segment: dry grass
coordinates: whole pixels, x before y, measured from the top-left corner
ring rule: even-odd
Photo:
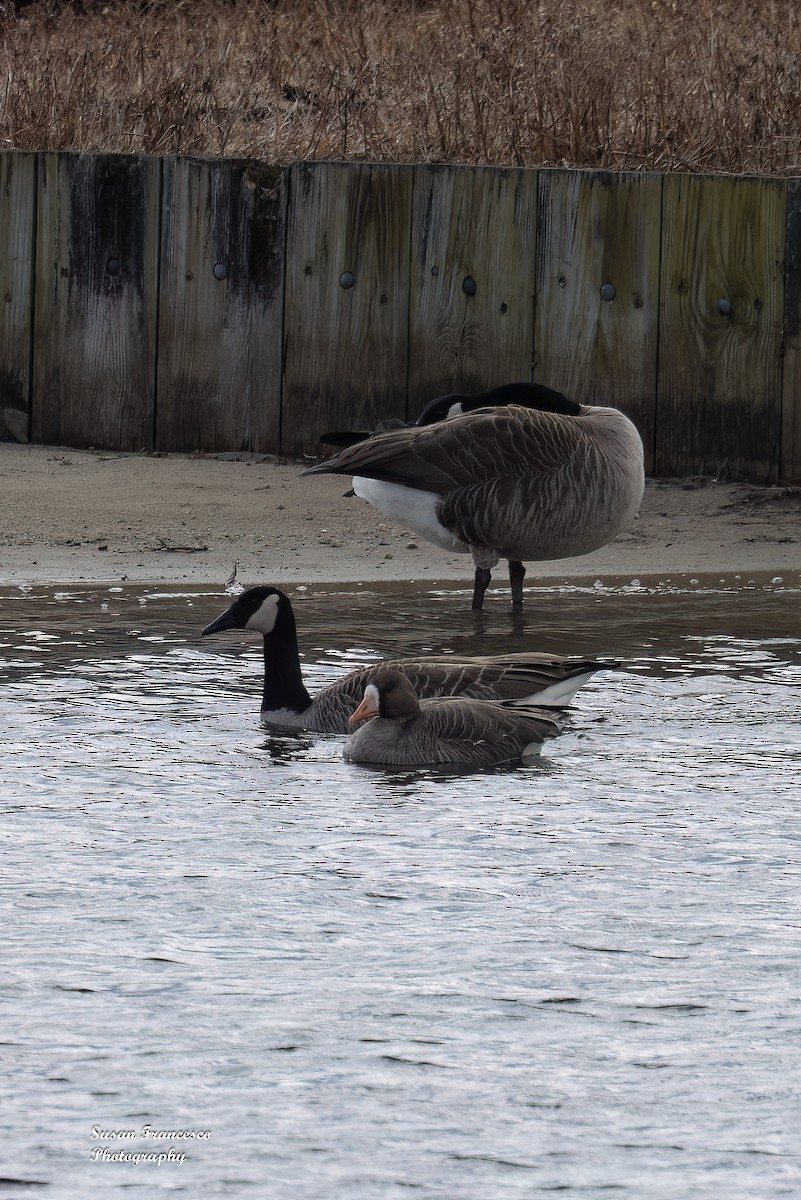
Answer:
[[[128,0],[60,0],[0,3],[1,145],[8,148],[246,156],[281,164],[299,158],[478,163],[789,174],[801,173],[801,22],[789,0],[395,0]]]

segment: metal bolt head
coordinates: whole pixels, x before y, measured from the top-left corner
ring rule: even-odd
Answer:
[[[213,277],[218,280],[223,280],[227,278],[229,273],[227,264],[219,261],[213,265]]]
[[[462,284],[462,289],[465,294],[470,297],[475,296],[477,289],[476,281],[474,279],[470,274],[464,277]]]
[[[349,271],[345,271],[341,273],[339,280],[340,285],[343,289],[348,290],[352,288],[355,284],[355,277],[353,273]]]
[[[732,309],[732,304],[730,300],[726,298],[721,298],[718,302],[717,308],[720,315],[725,316],[731,315]]]
[[[616,296],[616,290],[614,286],[611,282],[605,282],[600,289],[600,294],[602,299],[607,302],[613,302]]]
[[[107,274],[111,276],[117,276],[120,272],[121,267],[120,260],[114,257],[112,257],[107,260],[106,269]]]

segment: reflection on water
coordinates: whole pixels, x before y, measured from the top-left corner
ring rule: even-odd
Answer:
[[[199,630],[227,604],[223,595],[138,589],[13,590],[0,596],[2,878],[4,1163],[5,1188],[67,1198],[162,1194],[377,1200],[410,1194],[476,1200],[547,1194],[658,1198],[789,1196],[801,1190],[797,1137],[801,712],[800,580],[753,579],[530,589],[522,615],[497,596],[473,615],[467,591],[312,587],[293,591],[307,681],[312,692],[352,664],[385,654],[536,649],[623,658],[623,670],[599,676],[580,694],[567,731],[531,766],[468,774],[371,770],[341,761],[342,738],[272,733],[259,726],[261,651],[246,634],[200,639]],[[92,1161],[94,1148],[152,1151],[153,1143],[92,1137],[92,1129],[139,1132],[145,1123],[163,1130],[209,1130],[211,1137],[180,1144],[185,1162]]]

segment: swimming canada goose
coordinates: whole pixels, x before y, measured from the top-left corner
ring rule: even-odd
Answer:
[[[480,408],[506,406],[514,404],[567,415],[578,415],[581,406],[560,393],[544,385],[532,382],[507,384],[497,388],[478,393],[452,393],[435,398],[428,403],[413,422],[405,422],[398,418],[392,418],[380,421],[374,431],[331,431],[320,436],[319,441],[323,444],[344,447],[351,446],[377,433],[399,428],[424,426]]]
[[[353,491],[389,516],[413,528],[419,535],[452,552],[471,552],[476,566],[472,608],[481,610],[492,569],[502,557],[508,559],[513,604],[523,604],[524,561],[550,560],[583,555],[608,543],[629,524],[639,508],[644,488],[643,444],[634,424],[616,408],[577,405],[575,414],[511,405],[477,410],[426,426],[400,428],[375,435],[306,470],[305,474],[330,473],[353,475]]]
[[[248,629],[262,635],[264,650],[264,679],[261,720],[284,728],[337,734],[348,732],[348,719],[363,696],[365,686],[379,670],[390,667],[404,671],[417,691],[425,697],[461,695],[476,698],[525,701],[531,699],[539,706],[565,707],[583,684],[599,669],[614,669],[621,664],[612,660],[589,660],[576,657],[561,658],[537,653],[465,658],[450,656],[404,661],[380,662],[352,671],[323,689],[312,699],[303,683],[294,614],[289,598],[276,587],[253,587],[241,593],[224,613],[202,630],[203,636],[230,629]]]
[[[552,713],[512,703],[463,698],[419,699],[408,677],[395,670],[380,670],[366,686],[363,699],[350,718],[351,726],[366,720],[347,742],[343,754],[347,761],[396,766],[419,766],[433,764],[453,764],[481,767],[516,761],[538,751],[544,739],[559,732],[559,722]]]

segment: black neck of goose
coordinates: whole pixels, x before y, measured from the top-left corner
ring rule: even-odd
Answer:
[[[264,684],[262,709],[269,711],[285,709],[299,713],[305,712],[311,704],[311,698],[303,682],[299,654],[295,622],[292,613],[281,610],[272,633],[264,637]]]

